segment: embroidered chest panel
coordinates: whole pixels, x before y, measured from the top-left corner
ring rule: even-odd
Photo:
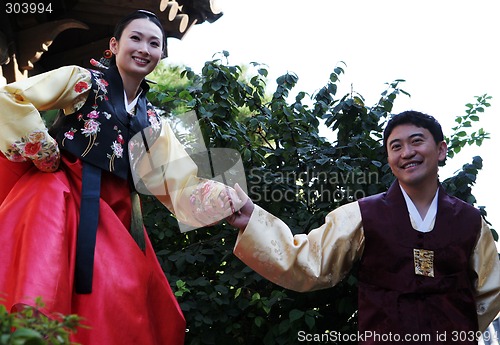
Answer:
[[[92,86],[85,103],[77,112],[63,117],[57,129],[56,139],[61,149],[65,150],[85,161],[123,178],[127,178],[129,170],[128,142],[131,137],[146,127],[153,137],[157,137],[161,129],[161,122],[152,105],[142,95],[139,99],[135,115],[128,114],[125,110],[123,98],[123,90],[121,86],[112,92],[106,75],[99,71],[91,70],[92,80]],[[87,85],[78,85],[85,82],[76,83],[75,88],[89,86]]]

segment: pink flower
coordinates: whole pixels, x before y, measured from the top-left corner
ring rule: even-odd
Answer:
[[[27,160],[26,158],[19,153],[17,152],[15,152],[10,155],[6,156],[10,161],[17,162],[23,162]]]
[[[116,157],[121,158],[123,155],[123,148],[121,144],[116,141],[114,141],[111,147],[113,151],[116,156]]]
[[[74,87],[75,92],[80,93],[81,93],[89,89],[89,84],[87,82],[81,81],[80,80]]]
[[[103,90],[104,93],[107,93],[107,91],[106,87],[109,85],[107,81],[103,79],[97,79],[96,82],[98,86],[101,90]]]
[[[55,153],[37,162],[37,166],[40,170],[49,172],[57,170],[57,169],[59,165],[59,153]]]
[[[155,112],[154,112],[150,110],[147,111],[148,115],[148,120],[151,126],[154,130],[159,130],[161,127],[160,121],[158,119]]]
[[[88,114],[87,117],[93,119],[99,118],[99,112],[95,110],[94,110]]]
[[[96,133],[100,131],[100,124],[99,122],[92,119],[85,121],[84,128],[82,129],[82,133],[86,135],[89,135],[98,134]]]
[[[71,130],[64,133],[65,138],[69,139],[70,140],[74,139],[74,136],[75,132]]]
[[[118,144],[119,142],[122,146],[123,145],[125,141],[124,140],[122,135],[120,133],[117,138]]]
[[[24,151],[27,156],[33,156],[37,154],[40,150],[42,146],[43,145],[39,142],[37,142],[33,143],[29,142],[25,144]]]

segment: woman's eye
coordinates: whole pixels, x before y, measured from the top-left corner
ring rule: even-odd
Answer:
[[[160,47],[160,44],[157,42],[153,42],[150,44],[154,47]]]

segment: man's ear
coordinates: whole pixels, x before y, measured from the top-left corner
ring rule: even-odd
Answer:
[[[438,145],[438,151],[439,159],[437,159],[441,162],[445,160],[447,156],[448,147],[445,141],[441,141]]]

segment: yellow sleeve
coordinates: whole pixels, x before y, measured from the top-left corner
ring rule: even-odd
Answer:
[[[328,214],[323,225],[307,234],[292,235],[288,226],[281,220],[256,205],[246,229],[239,233],[233,253],[259,274],[271,281],[286,288],[297,291],[310,291],[333,286],[343,279],[352,268],[352,264],[361,257],[364,247],[364,237],[359,206],[356,201],[338,208]]]
[[[479,330],[484,331],[499,313],[500,309],[500,263],[497,250],[491,231],[486,222],[482,219],[482,229],[473,254],[472,261],[473,268],[477,275],[477,279],[475,283],[477,312],[479,323]]]
[[[215,179],[198,178],[198,167],[190,157],[183,146],[178,140],[166,120],[162,119],[161,135],[156,139],[149,149],[136,157],[130,156],[133,177],[136,188],[140,193],[153,195],[169,209],[181,223],[189,225],[191,229],[181,227],[181,231],[191,230],[196,228],[214,224],[233,213],[224,204],[224,196],[228,193],[234,193],[233,189]],[[134,138],[131,145],[138,145]],[[242,205],[234,205],[236,210]]]
[[[54,139],[49,136],[47,129],[40,114],[40,111],[55,109],[63,109],[66,114],[71,113],[83,105],[91,87],[90,72],[77,66],[67,66],[0,87],[0,149],[9,160],[16,161],[24,161],[31,159],[38,168],[43,171],[55,171],[59,164],[59,150]]]

